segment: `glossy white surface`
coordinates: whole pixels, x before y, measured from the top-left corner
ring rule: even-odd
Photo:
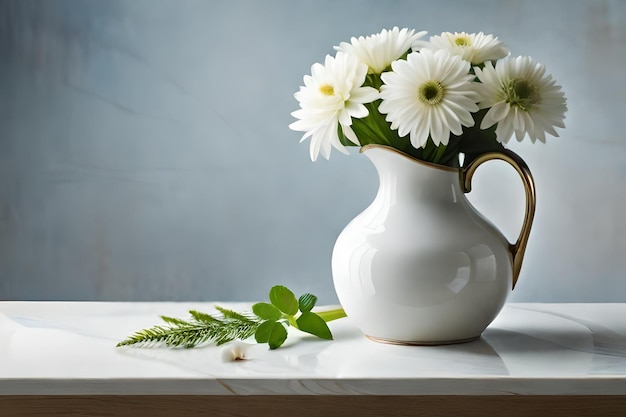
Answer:
[[[396,346],[371,342],[346,318],[329,324],[335,336],[335,341],[323,341],[292,332],[285,347],[273,352],[257,344],[248,350],[246,361],[223,362],[223,348],[212,346],[190,350],[155,348],[114,348],[116,343],[135,331],[159,323],[158,314],[185,317],[190,308],[212,313],[214,303],[136,303],[0,302],[0,395],[17,394],[200,394],[219,395],[242,394],[398,394],[413,395],[444,394],[626,394],[626,304],[508,304],[477,341],[464,344],[435,347]],[[224,306],[242,310],[249,306],[244,304],[217,303]]]
[[[337,239],[332,256],[332,270],[335,289],[341,304],[357,326],[367,335],[378,338],[423,344],[445,343],[478,337],[499,312],[512,288],[512,262],[507,239],[471,206],[461,188],[459,171],[421,163],[391,148],[373,147],[364,149],[364,153],[374,164],[380,177],[378,193],[372,203],[346,226]]]

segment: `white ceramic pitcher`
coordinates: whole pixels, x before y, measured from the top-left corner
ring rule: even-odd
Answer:
[[[515,153],[508,151],[482,154],[465,169],[456,169],[419,161],[393,148],[379,145],[367,145],[361,150],[374,163],[380,178],[379,191],[371,205],[349,223],[337,239],[332,256],[332,269],[334,284],[340,303],[353,323],[367,336],[378,341],[407,344],[447,344],[475,340],[498,314],[518,277],[535,210],[535,196],[533,179],[525,163]],[[491,159],[504,160],[513,166],[521,176],[526,190],[526,214],[519,237],[513,245],[470,204],[465,195],[471,188],[471,179],[477,167]]]

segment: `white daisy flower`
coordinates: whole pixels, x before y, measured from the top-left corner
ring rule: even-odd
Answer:
[[[379,107],[380,112],[387,114],[386,120],[391,122],[391,129],[398,129],[399,136],[403,137],[410,133],[410,141],[415,148],[424,147],[430,135],[435,145],[443,144],[447,146],[450,133],[462,135],[462,126],[470,127],[475,123],[471,113],[478,110],[476,103],[479,99],[472,82],[474,76],[469,74],[470,64],[456,56],[451,56],[447,50],[433,51],[426,49],[409,54],[406,61],[400,60],[392,64],[393,72],[382,73],[383,85],[381,89],[382,102]]]
[[[442,49],[449,50],[452,55],[458,56],[474,65],[478,65],[488,61],[494,61],[509,56],[509,49],[496,37],[492,35],[486,35],[482,32],[469,34],[465,32],[458,32],[452,33],[448,32],[444,32],[440,35],[430,37],[430,44],[425,47],[433,50]]]
[[[293,130],[305,132],[300,142],[311,137],[310,152],[311,159],[315,161],[320,153],[328,160],[332,146],[344,153],[348,152],[339,140],[338,131],[339,124],[345,136],[355,144],[359,146],[359,141],[351,127],[353,117],[358,118],[366,117],[369,113],[364,105],[377,99],[379,95],[378,91],[371,87],[362,87],[367,73],[367,66],[359,62],[357,58],[351,55],[338,52],[336,57],[327,56],[324,65],[317,63],[312,66],[310,75],[304,77],[304,85],[294,96],[299,102],[301,108],[291,114],[299,120],[288,125]]]
[[[391,30],[383,29],[380,33],[358,38],[354,37],[351,38],[351,43],[343,42],[338,46],[333,47],[337,50],[356,55],[361,62],[365,63],[368,67],[368,72],[372,74],[379,74],[388,69],[392,62],[398,59],[410,49],[422,46],[426,42],[420,42],[419,38],[425,35],[426,31],[415,33],[415,30],[401,29],[395,27]]]
[[[480,108],[490,108],[481,123],[480,129],[486,129],[497,123],[496,131],[497,139],[501,142],[507,143],[515,132],[516,140],[521,141],[526,133],[533,143],[537,140],[545,143],[545,133],[558,137],[554,127],[565,128],[563,121],[567,109],[565,95],[550,74],[545,74],[545,66],[535,62],[529,57],[518,57],[498,61],[495,68],[491,62],[486,63],[483,69],[475,68],[476,75],[481,82],[477,84],[481,95]]]

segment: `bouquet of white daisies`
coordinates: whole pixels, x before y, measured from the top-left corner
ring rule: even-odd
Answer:
[[[533,141],[545,141],[545,135],[559,136],[554,127],[564,128],[566,100],[561,88],[541,64],[526,56],[510,57],[508,48],[494,35],[443,32],[427,41],[421,39],[427,33],[395,27],[370,36],[355,38],[335,46],[336,54],[326,56],[324,64],[316,63],[311,67],[311,75],[304,76],[304,85],[294,94],[301,107],[291,114],[298,120],[289,125],[292,130],[305,132],[301,140],[310,139],[310,157],[315,161],[320,154],[328,160],[332,147],[347,154],[346,146],[363,146],[369,144],[388,145],[421,160],[454,167],[459,167],[459,154],[464,153],[466,162],[483,153],[501,149],[514,134],[518,141],[527,136]]]

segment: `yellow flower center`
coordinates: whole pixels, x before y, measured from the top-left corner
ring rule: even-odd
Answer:
[[[433,80],[428,80],[420,85],[418,88],[418,96],[419,100],[426,104],[432,105],[436,105],[442,102],[444,97],[444,88],[439,81]]]
[[[455,44],[458,46],[463,46],[461,47],[469,46],[471,45],[471,41],[469,37],[465,35],[461,35],[455,38]]]
[[[531,110],[532,106],[539,102],[541,97],[540,96],[539,90],[535,84],[526,79],[515,79],[510,81],[506,89],[506,94],[507,96],[506,101],[512,105],[516,105],[525,111]]]
[[[328,84],[325,84],[319,87],[319,91],[323,94],[328,96],[332,96],[334,93],[334,89],[332,85]]]

